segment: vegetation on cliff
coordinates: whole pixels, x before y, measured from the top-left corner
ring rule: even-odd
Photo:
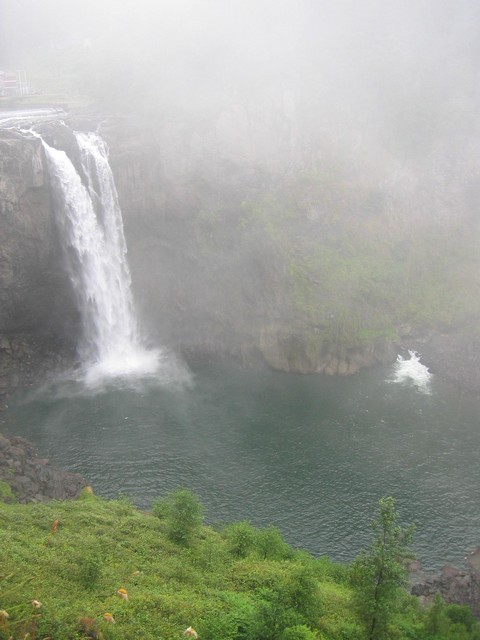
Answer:
[[[104,501],[85,491],[80,500],[19,505],[0,504],[0,639],[53,638],[57,640],[78,638],[173,639],[198,636],[200,640],[354,640],[370,639],[467,640],[480,638],[480,629],[467,607],[446,606],[438,599],[425,611],[403,588],[406,530],[399,526],[392,499],[382,501],[371,548],[363,553],[352,566],[336,564],[324,557],[317,558],[288,546],[274,527],[258,530],[245,521],[218,529],[202,525],[200,504],[193,494],[180,490],[156,503],[152,514],[141,513],[125,500]],[[372,611],[376,621],[372,626]]]
[[[429,213],[423,217],[409,210],[409,194],[395,195],[385,185],[367,184],[344,158],[342,170],[331,158],[314,171],[302,172],[279,184],[272,184],[268,190],[252,194],[244,204],[244,214],[240,226],[245,235],[264,237],[274,248],[285,275],[284,287],[296,314],[311,328],[315,327],[318,338],[328,349],[357,347],[376,338],[395,338],[397,327],[407,323],[427,330],[438,327],[472,330],[480,311],[474,290],[478,285],[478,243],[471,227],[443,219],[433,219]]]

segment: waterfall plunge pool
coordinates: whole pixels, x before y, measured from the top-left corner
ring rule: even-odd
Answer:
[[[447,562],[460,563],[465,553],[480,542],[479,398],[465,396],[432,377],[427,388],[419,384],[423,371],[406,376],[401,362],[389,368],[378,368],[349,378],[305,377],[266,371],[250,372],[223,366],[198,367],[188,379],[138,383],[136,388],[106,387],[99,393],[63,383],[13,398],[3,415],[6,431],[29,438],[52,463],[85,476],[98,494],[105,497],[129,496],[139,507],[148,509],[156,498],[181,485],[195,490],[203,502],[207,522],[214,523],[248,519],[257,526],[276,524],[290,544],[343,561],[350,561],[369,540],[371,518],[380,496],[394,495],[403,521],[417,523],[414,550],[426,568],[435,569]]]

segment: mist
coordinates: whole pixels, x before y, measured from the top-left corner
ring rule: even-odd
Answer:
[[[220,112],[235,103],[257,110],[265,101],[284,100],[289,115],[307,136],[328,133],[358,145],[370,137],[392,155],[426,154],[435,144],[448,141],[455,146],[478,133],[477,112],[479,94],[480,8],[475,1],[348,1],[264,1],[229,2],[184,0],[172,3],[143,0],[118,3],[107,0],[102,2],[3,0],[1,12],[1,39],[0,68],[24,68],[43,91],[42,80],[78,91],[90,92],[107,104],[138,112],[172,106],[200,114]]]
[[[176,344],[179,335],[196,336],[203,345],[217,329],[225,345],[245,331],[256,345],[265,332],[279,333],[269,318],[276,317],[282,329],[313,337],[335,352],[338,334],[362,344],[363,336],[394,336],[406,327],[475,327],[480,313],[476,292],[479,284],[480,130],[480,5],[468,0],[383,1],[248,0],[231,2],[182,0],[174,3],[146,0],[119,2],[17,0],[0,3],[0,69],[25,69],[34,97],[61,102],[87,95],[94,118],[122,117],[109,132],[113,166],[122,203],[135,295],[158,340]],[[166,321],[165,309],[187,309],[181,330],[174,312]],[[301,371],[318,371],[317,354],[298,366]],[[180,247],[192,257],[190,267],[176,257]]]

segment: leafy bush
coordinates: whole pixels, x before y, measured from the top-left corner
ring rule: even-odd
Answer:
[[[256,532],[250,522],[246,521],[242,521],[228,526],[224,529],[224,536],[227,542],[228,548],[232,555],[238,558],[244,558],[253,550],[256,539]]]
[[[154,516],[161,520],[165,520],[168,515],[170,507],[170,501],[166,498],[160,498],[152,504],[152,512]]]
[[[300,567],[291,573],[285,587],[285,591],[286,601],[291,608],[300,613],[304,621],[312,625],[317,624],[321,613],[322,603],[317,581],[314,577],[311,570],[305,567]]]
[[[302,624],[302,617],[289,605],[288,598],[280,585],[275,589],[263,589],[258,592],[255,604],[255,611],[248,629],[248,634],[244,637],[249,640],[278,640],[287,628]]]
[[[17,499],[10,486],[6,481],[0,481],[0,501],[11,504],[17,502]]]
[[[225,567],[229,560],[227,552],[223,545],[220,545],[218,537],[207,537],[195,550],[194,561],[197,566],[205,571],[212,572],[216,572]]]
[[[470,631],[476,626],[478,626],[477,620],[475,618],[471,610],[468,606],[464,606],[455,604],[452,604],[445,607],[445,612],[450,621],[457,624],[462,624],[466,629]]]
[[[315,633],[305,625],[298,625],[286,628],[281,637],[284,640],[316,640],[317,637]]]
[[[78,572],[77,574],[79,583],[86,589],[93,589],[99,581],[101,577],[103,569],[103,560],[98,545],[93,545],[89,547],[87,546],[82,548],[81,554],[77,562]]]
[[[292,551],[289,545],[284,541],[279,529],[273,526],[269,526],[256,532],[254,540],[254,544],[257,551],[262,559],[277,559],[275,560],[285,559],[292,556]]]
[[[390,638],[389,631],[391,617],[401,600],[400,595],[407,584],[407,560],[411,558],[409,546],[414,530],[414,525],[405,528],[398,525],[398,517],[393,496],[380,499],[378,517],[371,522],[374,535],[369,550],[361,552],[354,561],[351,574],[352,584],[355,589],[355,602],[358,614],[364,621],[366,636],[369,640],[382,640]]]
[[[178,489],[169,494],[166,498],[155,502],[153,506],[153,513],[158,517],[165,520],[167,536],[172,541],[183,546],[190,546],[196,534],[198,533],[203,522],[203,508],[198,498],[194,493],[187,489]]]

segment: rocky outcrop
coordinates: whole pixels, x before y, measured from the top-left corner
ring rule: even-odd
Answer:
[[[67,369],[71,368],[76,359],[75,349],[71,342],[63,339],[59,336],[40,335],[35,333],[19,332],[0,333],[0,402],[3,396],[7,396],[17,388],[30,386],[40,383],[45,383],[48,379],[64,373]]]
[[[423,603],[429,604],[437,592],[447,604],[469,605],[476,617],[480,619],[480,550],[478,549],[467,557],[468,567],[461,569],[448,565],[444,566],[438,575],[422,577],[421,581],[415,581],[411,589],[412,594],[421,598]]]
[[[286,331],[285,327],[272,325],[264,328],[261,333],[259,343],[259,349],[265,361],[272,368],[278,370],[304,374],[321,373],[328,375],[350,376],[361,370],[379,364],[393,361],[396,354],[393,344],[385,340],[376,340],[362,347],[353,347],[346,349],[334,351],[324,347],[321,340],[316,340],[316,335],[314,329],[303,333],[292,331]]]
[[[14,436],[0,435],[0,499],[7,501],[17,501],[22,503],[55,499],[61,500],[78,496],[87,483],[81,476],[55,468],[48,460],[37,457],[33,445],[23,438]]]

